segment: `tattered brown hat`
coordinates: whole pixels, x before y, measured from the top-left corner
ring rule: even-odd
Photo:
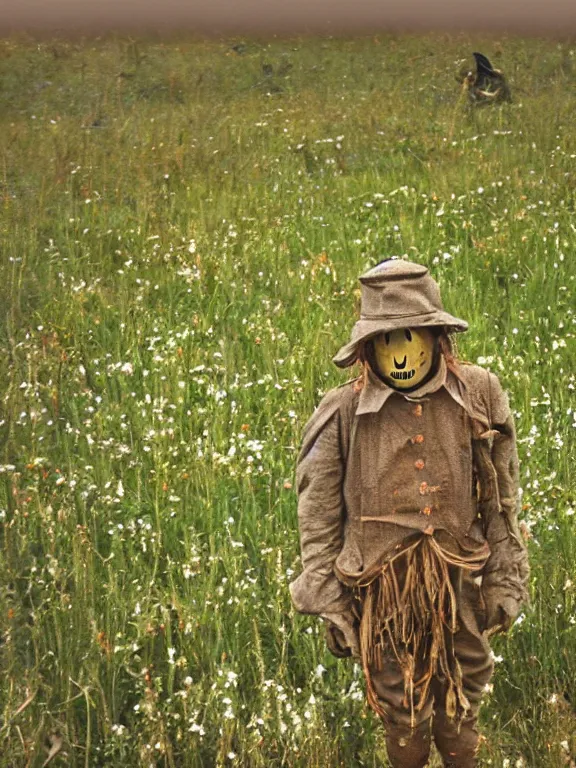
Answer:
[[[357,360],[359,343],[378,334],[406,327],[443,326],[450,331],[467,331],[468,323],[445,312],[443,307],[438,286],[426,266],[398,259],[387,259],[368,271],[359,278],[361,285],[361,315],[353,328],[350,342],[342,347],[332,360],[341,369],[350,366]]]

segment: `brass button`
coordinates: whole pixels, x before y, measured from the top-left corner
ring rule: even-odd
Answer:
[[[428,516],[431,514],[432,510],[433,509],[429,506],[426,506],[421,510],[423,514],[424,514]]]
[[[425,467],[425,463],[422,459],[418,459],[420,460],[415,461],[414,465],[417,470],[421,470]]]
[[[424,441],[424,437],[422,434],[418,434],[411,439],[412,444],[422,444]]]
[[[415,416],[420,417],[422,416],[423,408],[421,404],[418,404],[414,407],[413,412]]]
[[[420,495],[425,495],[428,491],[428,484],[427,482],[423,482],[420,484],[419,491]]]

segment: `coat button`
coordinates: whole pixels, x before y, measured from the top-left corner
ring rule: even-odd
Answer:
[[[423,533],[429,535],[433,535],[434,531],[434,527],[430,525],[425,529],[424,529]]]
[[[430,506],[426,506],[421,510],[422,512],[422,513],[428,516],[431,514],[432,510]]]
[[[422,459],[418,459],[420,460],[415,461],[414,465],[417,470],[421,470],[425,467],[425,463]]]
[[[419,491],[420,495],[425,495],[428,491],[428,484],[427,482],[423,482],[420,484]]]
[[[424,437],[422,434],[418,434],[411,439],[412,444],[422,444],[424,441]]]
[[[418,404],[414,407],[413,412],[415,416],[420,417],[422,416],[423,408],[421,404]]]

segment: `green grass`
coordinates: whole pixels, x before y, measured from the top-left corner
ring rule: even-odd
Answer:
[[[426,263],[440,283],[447,309],[471,324],[460,340],[460,356],[492,368],[508,390],[516,417],[522,466],[523,517],[530,532],[533,603],[507,638],[496,638],[494,688],[483,706],[481,766],[557,767],[576,759],[575,323],[576,48],[542,40],[389,36],[362,39],[248,40],[238,54],[230,41],[97,39],[84,41],[9,39],[0,42],[0,302],[1,466],[0,483],[0,767],[41,766],[54,745],[53,766],[385,766],[382,729],[364,703],[360,670],[327,654],[317,621],[293,614],[286,585],[300,566],[293,473],[302,428],[322,393],[346,378],[330,361],[348,336],[358,308],[357,276],[390,254]],[[485,52],[510,77],[514,104],[469,113],[454,75],[475,49]]]

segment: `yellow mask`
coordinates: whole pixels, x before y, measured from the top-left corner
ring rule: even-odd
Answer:
[[[399,389],[412,389],[424,380],[430,371],[434,362],[435,338],[430,329],[423,328],[408,328],[400,329],[381,334],[374,339],[374,349],[376,361],[380,372],[390,386]]]

